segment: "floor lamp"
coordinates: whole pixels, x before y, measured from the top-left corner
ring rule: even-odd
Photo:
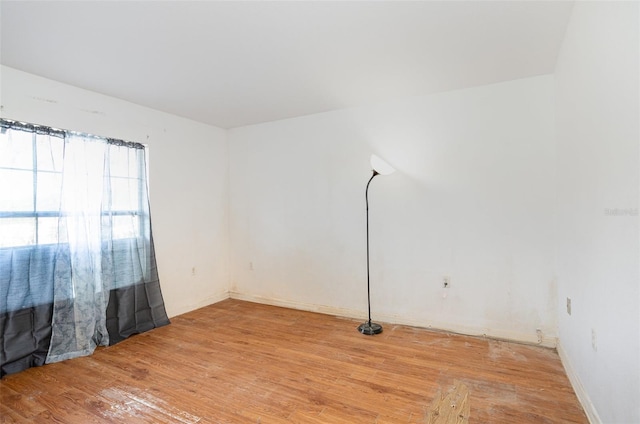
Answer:
[[[358,328],[359,332],[366,335],[372,335],[382,333],[382,325],[372,322],[371,317],[370,287],[369,244],[369,216],[368,193],[369,186],[374,177],[378,175],[387,175],[393,173],[395,169],[376,155],[372,155],[370,160],[373,173],[366,186],[365,194],[366,206],[366,222],[367,264],[367,285],[368,307],[368,321],[362,324]]]

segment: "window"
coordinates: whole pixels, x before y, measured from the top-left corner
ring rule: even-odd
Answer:
[[[68,167],[64,167],[65,153],[77,156],[76,152],[65,152],[69,139],[63,131],[4,120],[0,137],[0,248],[61,243],[66,242],[65,220],[60,220],[60,216],[88,215],[85,202],[92,200],[100,205],[100,212],[94,210],[95,217],[102,216],[102,226],[112,232],[111,239],[135,238],[140,235],[142,212],[146,209],[141,194],[146,188],[144,155],[131,154],[131,143],[109,140],[111,148],[105,149],[103,143],[95,143],[86,136],[76,134],[76,138],[83,138],[82,154],[90,159],[76,160]],[[92,188],[85,198],[76,199],[77,190],[86,190],[88,178]],[[88,199],[98,195],[99,199]]]
[[[0,184],[2,188],[0,199],[0,247],[6,247],[53,243],[58,242],[58,219],[62,178],[63,138],[56,134],[41,134],[35,132],[9,130],[4,127],[0,137]]]

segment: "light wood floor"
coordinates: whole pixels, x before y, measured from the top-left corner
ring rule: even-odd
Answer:
[[[456,379],[467,386],[470,405],[470,423],[588,423],[555,351],[538,347],[449,334],[402,326],[387,325],[379,336],[364,336],[355,331],[359,321],[232,300],[227,300],[172,319],[172,324],[132,338],[111,347],[99,349],[91,356],[31,369],[0,379],[0,412],[2,422],[127,423],[425,423],[434,399],[447,393]]]

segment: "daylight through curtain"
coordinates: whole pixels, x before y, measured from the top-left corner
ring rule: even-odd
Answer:
[[[145,149],[143,145],[2,120],[2,134],[0,138],[0,331],[0,370],[2,375],[29,367],[90,354],[100,345],[113,344],[127,337],[168,323],[158,279],[151,228],[146,173]]]

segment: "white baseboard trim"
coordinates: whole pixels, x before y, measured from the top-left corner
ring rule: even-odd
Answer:
[[[475,336],[553,348],[557,346],[557,338],[542,335],[541,339],[537,335],[505,330],[496,330],[483,328],[454,325],[448,323],[431,321],[427,322],[415,320],[396,315],[384,314],[376,314],[376,321],[384,323],[412,326],[466,335]],[[260,296],[240,292],[230,291],[228,297],[234,299],[313,312],[355,319],[366,320],[366,312],[334,307]]]
[[[581,382],[579,377],[573,368],[565,350],[560,342],[557,343],[557,351],[564,367],[566,373],[577,397],[583,408],[588,419],[591,424],[602,424],[602,421],[599,416],[595,407],[591,401],[587,392]]]
[[[335,316],[357,319],[364,319],[365,316],[359,311],[334,307],[293,301],[260,296],[232,291],[229,291],[229,298],[245,301],[300,310],[325,314]]]
[[[229,291],[225,291],[207,297],[203,299],[196,303],[182,306],[176,311],[172,311],[168,317],[171,318],[202,308],[229,298]]]

